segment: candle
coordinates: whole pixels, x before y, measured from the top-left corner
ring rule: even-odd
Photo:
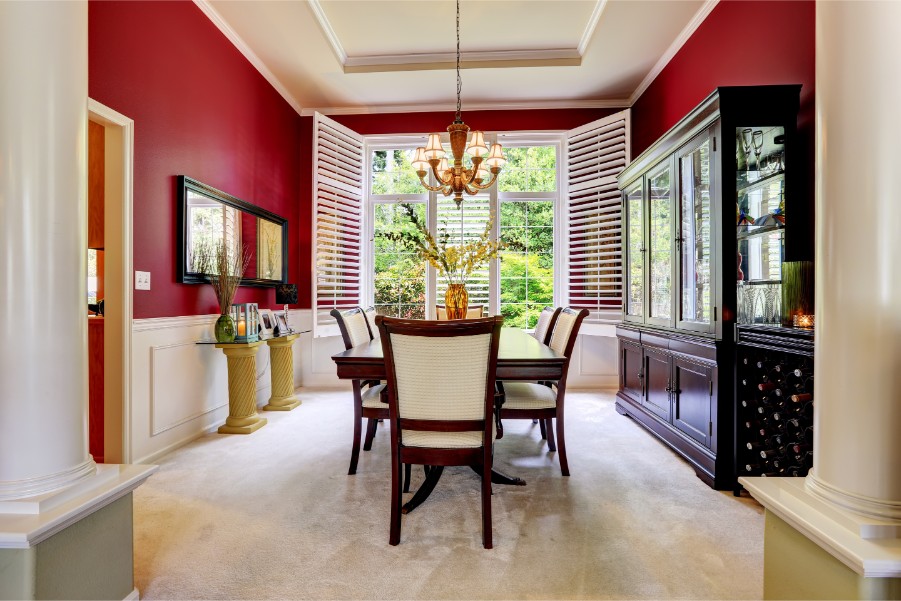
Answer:
[[[246,324],[245,320],[241,319],[243,320],[239,320],[237,328],[237,334],[240,336],[245,336],[246,330]]]
[[[813,328],[815,323],[814,315],[795,315],[794,318],[794,324],[796,327],[809,328]]]

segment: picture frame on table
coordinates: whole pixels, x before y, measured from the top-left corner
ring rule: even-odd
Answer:
[[[275,321],[276,327],[274,331],[276,336],[282,336],[286,335],[290,333],[290,329],[285,319],[285,316],[281,313],[273,313]]]
[[[275,334],[276,319],[274,314],[271,309],[259,309],[259,318],[260,337],[265,339],[273,337]]]

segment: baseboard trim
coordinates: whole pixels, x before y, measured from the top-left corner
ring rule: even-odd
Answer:
[[[140,599],[140,594],[137,588],[133,588],[133,590],[125,597],[123,601],[139,601]]]

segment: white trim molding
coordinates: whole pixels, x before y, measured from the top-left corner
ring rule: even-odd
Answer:
[[[578,47],[578,54],[583,57],[593,37],[598,24],[607,4],[608,0],[598,0],[587,23]]]
[[[627,106],[631,107],[653,82],[703,22],[716,6],[720,0],[707,0],[701,7],[679,35],[668,48],[631,95]]]
[[[527,101],[466,103],[466,111],[516,110],[580,109],[628,108],[631,104],[628,98],[620,99],[584,100],[549,100]],[[391,113],[434,112],[451,112],[455,111],[455,105],[451,103],[437,104],[393,105],[371,106],[343,107],[310,108],[302,110],[300,114],[305,117],[313,116],[317,112],[324,115],[382,114]]]
[[[251,64],[297,113],[301,115],[302,109],[300,104],[296,99],[250,47],[215,9],[208,0],[194,0],[195,4],[241,53]]]
[[[319,0],[308,0],[309,5],[323,34],[327,40],[337,60],[342,67],[346,64],[348,57],[346,52],[343,48],[338,37],[327,18],[321,5]]]

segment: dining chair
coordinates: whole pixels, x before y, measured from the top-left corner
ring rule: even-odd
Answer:
[[[370,451],[379,420],[389,419],[388,406],[381,398],[387,386],[383,382],[372,380],[352,380],[354,403],[354,428],[352,452],[348,475],[355,475],[359,456],[363,419],[367,419],[367,430],[362,450]],[[373,340],[366,313],[361,307],[343,311],[334,308],[330,313],[337,321],[346,350]]]
[[[376,322],[380,328],[388,387],[392,455],[391,502],[389,544],[396,545],[400,543],[402,499],[401,469],[404,464],[419,464],[440,470],[445,466],[471,466],[481,474],[482,528],[483,547],[492,549],[491,490],[492,451],[496,432],[494,418],[495,378],[502,317],[447,322],[397,319],[378,315]]]
[[[549,340],[549,346],[555,351],[564,355],[565,359],[560,380],[552,383],[548,382],[539,383],[507,381],[503,383],[504,399],[500,413],[501,419],[538,419],[545,427],[541,430],[546,433],[549,451],[558,451],[562,475],[570,476],[566,454],[564,427],[564,402],[567,376],[573,349],[582,322],[589,313],[587,309],[576,311],[570,308],[560,310]],[[554,437],[554,422],[556,422],[556,443]]]
[[[366,321],[370,336],[370,339],[378,338],[380,334],[375,322],[376,310],[374,306],[371,306],[363,310],[366,320]]]
[[[484,305],[468,305],[465,319],[471,319],[482,318],[484,315]],[[446,306],[444,305],[436,305],[436,316],[438,321],[448,321]]]
[[[549,339],[562,308],[545,307],[539,315],[534,331],[533,336],[540,342],[546,345],[549,343]]]

